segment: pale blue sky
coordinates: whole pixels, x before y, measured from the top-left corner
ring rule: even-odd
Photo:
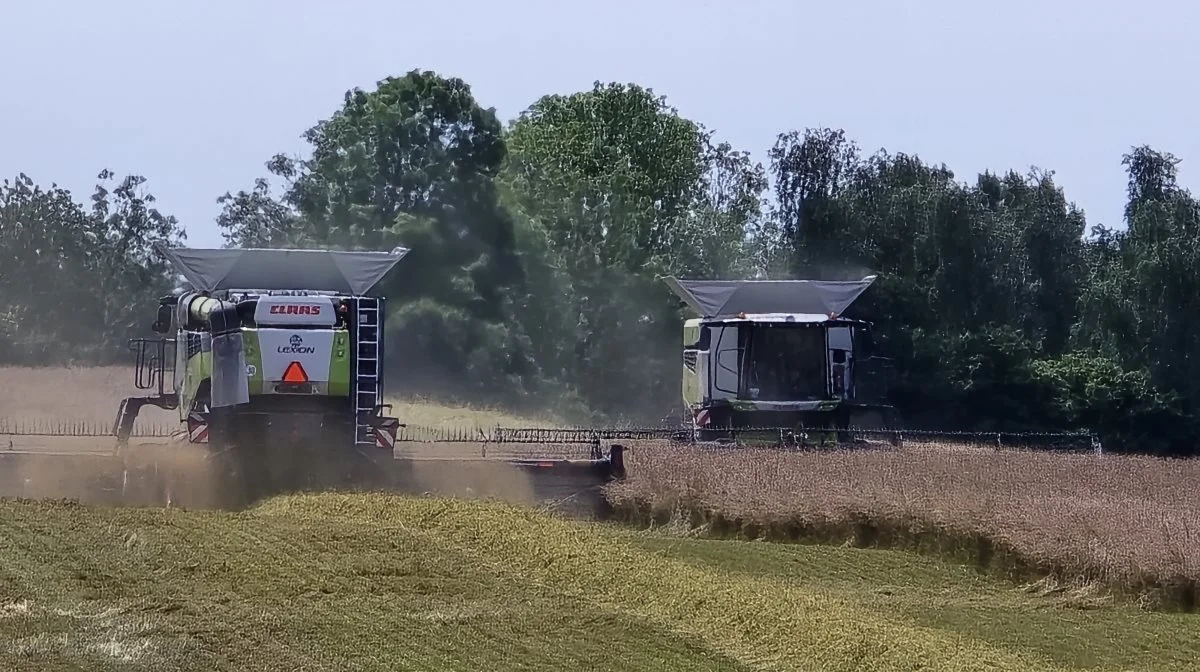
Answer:
[[[1200,68],[1200,4],[1154,1],[869,2],[620,0],[577,2],[542,0],[427,2],[272,0],[107,3],[60,0],[6,1],[0,12],[0,126],[4,131],[0,173],[8,178],[23,170],[40,183],[59,182],[84,201],[100,168],[144,174],[162,209],[181,218],[192,246],[218,245],[215,198],[226,190],[248,188],[272,153],[303,151],[301,132],[339,107],[344,90],[418,67],[467,79],[479,101],[508,120],[543,93],[586,90],[594,80],[635,81],[665,95],[681,111],[762,160],[779,131],[822,125],[841,127],[867,151],[883,147],[946,163],[963,180],[984,169],[1048,167],[1093,222],[1118,225],[1125,199],[1121,157],[1132,145],[1146,143],[1181,156],[1184,185],[1200,185],[1200,130],[1196,81]]]

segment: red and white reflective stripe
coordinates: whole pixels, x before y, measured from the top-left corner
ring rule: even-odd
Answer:
[[[697,427],[703,427],[708,424],[710,417],[709,411],[703,409],[696,412],[694,416],[694,422]]]
[[[209,436],[209,426],[204,417],[197,413],[190,413],[187,419],[189,441],[193,443],[207,443]]]
[[[396,439],[396,427],[377,427],[373,430],[376,446],[381,449],[393,450]]]

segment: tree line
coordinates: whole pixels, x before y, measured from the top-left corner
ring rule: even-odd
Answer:
[[[896,361],[896,402],[908,424],[959,429],[1092,429],[1112,448],[1160,454],[1195,453],[1200,395],[1200,309],[1198,202],[1177,183],[1178,158],[1141,146],[1122,157],[1129,177],[1124,230],[1092,226],[1045,171],[986,173],[962,182],[947,168],[904,153],[864,153],[838,128],[781,132],[762,166],[640,85],[597,82],[590,91],[541,97],[507,125],[479,103],[463,80],[416,70],[346,94],[339,108],[304,133],[305,153],[270,157],[255,184],[221,195],[217,223],[228,245],[412,249],[380,289],[389,299],[390,387],[521,409],[549,409],[572,421],[653,423],[680,418],[681,307],[661,277],[851,279],[879,275],[854,312],[875,322],[878,348]],[[12,362],[110,361],[128,356],[123,339],[144,329],[157,296],[170,289],[168,269],[148,249],[154,240],[184,241],[179,222],[156,211],[139,175],[117,182],[105,171],[88,207],[57,186],[45,190],[23,175],[0,188],[0,359]]]

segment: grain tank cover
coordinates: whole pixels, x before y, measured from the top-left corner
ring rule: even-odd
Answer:
[[[155,247],[198,291],[239,290],[306,290],[355,295],[364,295],[376,284],[410,251],[406,248],[398,247],[389,252],[304,249],[270,249],[256,248],[232,249],[170,248],[156,243]]]
[[[875,280],[876,276],[872,275],[858,281],[783,280],[775,281],[697,280],[679,280],[670,276],[666,281],[676,295],[701,316],[708,319],[731,318],[740,314],[786,314],[825,319],[842,314]]]

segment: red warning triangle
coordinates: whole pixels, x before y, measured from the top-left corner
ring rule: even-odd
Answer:
[[[283,382],[292,383],[303,383],[309,380],[306,372],[302,366],[298,361],[292,361],[286,369],[283,375]]]

